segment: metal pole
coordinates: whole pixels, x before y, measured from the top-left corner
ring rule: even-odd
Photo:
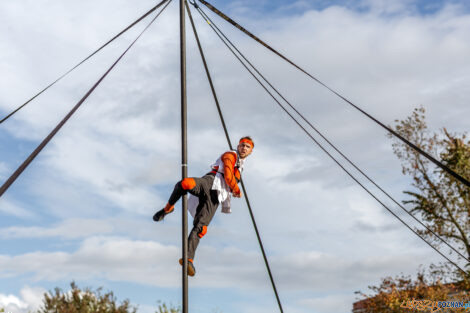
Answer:
[[[219,115],[229,147],[232,151],[233,149],[223,115],[220,106],[213,83],[208,67],[201,44],[195,27],[189,6],[185,0],[186,6],[187,6],[188,14],[196,40],[199,50],[201,57],[212,92],[216,105]],[[269,264],[260,235],[248,197],[248,196],[243,180],[241,180],[241,184],[243,191],[250,215],[256,234],[269,276],[275,295],[281,313],[284,313],[280,299]]]
[[[181,80],[181,129],[182,139],[182,179],[187,178],[187,106],[186,83],[186,49],[185,26],[185,13],[184,0],[180,0],[180,58]],[[187,227],[188,223],[187,218],[187,196],[184,194],[182,201],[182,256],[183,260],[182,281],[182,313],[188,313],[188,278],[187,274],[188,258],[187,254],[188,246],[188,234]]]

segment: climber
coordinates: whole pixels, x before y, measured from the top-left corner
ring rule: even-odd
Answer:
[[[236,150],[227,151],[221,155],[211,167],[211,171],[200,178],[193,177],[189,178],[185,178],[177,183],[165,207],[157,212],[156,212],[152,219],[157,222],[162,221],[166,215],[174,211],[174,205],[180,199],[183,194],[190,193],[188,201],[188,208],[194,219],[193,226],[188,239],[188,276],[195,276],[195,268],[193,262],[195,252],[200,240],[207,232],[207,228],[215,213],[220,202],[222,203],[222,213],[231,213],[230,204],[231,194],[235,197],[240,198],[242,194],[238,184],[246,157],[250,155],[254,146],[253,141],[248,135],[240,139]],[[178,263],[183,264],[183,260],[181,258]]]

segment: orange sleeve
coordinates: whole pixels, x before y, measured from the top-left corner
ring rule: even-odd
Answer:
[[[232,192],[236,194],[240,192],[239,186],[238,186],[234,173],[234,169],[236,161],[236,154],[232,152],[227,152],[223,154],[221,158],[224,164],[224,177],[227,184],[230,188]]]

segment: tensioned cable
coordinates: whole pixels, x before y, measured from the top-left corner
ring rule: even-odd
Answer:
[[[210,20],[205,20],[226,46],[245,68],[255,79],[262,87],[294,122],[306,133],[308,137],[312,139],[333,161],[345,171],[348,175],[371,196],[404,225],[440,255],[453,265],[459,270],[466,275],[469,274],[465,271],[458,265],[443,254],[436,248],[418,233],[395,213],[389,208],[368,189],[353,175],[332,155],[311,135],[305,127],[301,125],[299,121],[289,112],[269,90],[249,68],[235,52],[225,41],[222,37],[216,30]],[[198,7],[197,9],[201,16],[205,19],[202,9]]]
[[[461,257],[470,262],[470,260],[446,241],[440,236],[423,223],[416,217],[412,214],[397,201],[387,192],[379,185],[373,180],[362,170],[343,153],[325,136],[300,112],[296,108],[296,107],[289,102],[265,77],[245,56],[233,43],[220,29],[210,18],[205,12],[201,10],[205,17],[208,22],[212,24],[215,28],[235,50],[260,77],[282,98],[303,120],[337,152],[350,164],[358,171],[369,181],[390,199],[417,222],[455,252],[461,256]]]
[[[79,101],[73,108],[62,120],[28,157],[8,179],[0,188],[0,197],[1,197],[26,168],[42,150],[70,118],[81,105],[111,71],[115,66],[124,56],[143,34],[153,23],[165,9],[169,4],[173,0],[163,0],[168,2],[162,9],[141,32],[136,38],[120,56],[102,76]]]
[[[198,11],[210,26],[217,35],[227,47],[257,81],[265,90],[281,107],[307,134],[312,139],[319,145],[322,150],[326,153],[350,176],[362,187],[373,197],[381,204],[393,215],[397,218],[424,241],[445,258],[450,262],[458,267],[456,264],[451,261],[441,253],[433,246],[411,228],[402,220],[397,216],[387,207],[380,201],[367,189],[360,183],[328,152],[314,139],[311,135],[282,105],[274,96],[259,80],[253,73],[232,49],[228,45],[221,36],[216,30],[217,29],[227,40],[239,53],[245,60],[247,60],[244,56],[233,44],[223,33],[217,26],[205,13],[201,8],[197,7]],[[268,82],[273,89],[272,85]],[[467,260],[463,255],[462,257]],[[447,244],[442,238],[439,239],[443,240]],[[252,68],[254,66],[251,64]],[[405,209],[406,213],[408,211]],[[460,271],[462,269],[459,267]]]
[[[220,119],[222,124],[229,148],[233,151],[233,149],[223,115],[220,106],[218,99],[208,67],[206,60],[192,16],[189,6],[185,0],[185,4],[187,8],[188,14],[201,57],[214,99]],[[283,309],[269,264],[260,235],[254,216],[243,181],[241,180],[242,187],[244,195],[248,208],[255,231],[269,276],[275,295],[279,308],[281,313],[283,313]]]
[[[116,35],[97,49],[92,53],[74,66],[40,91],[24,103],[0,120],[0,124],[7,120],[9,118],[29,103],[58,82],[74,70],[92,57],[112,42],[130,29],[149,15],[157,9],[164,3],[168,0],[163,0],[155,6]]]
[[[438,160],[402,136],[356,105],[338,92],[321,81],[317,78],[306,71],[289,59],[256,36],[244,28],[205,0],[198,0],[205,5],[212,11],[234,26],[253,39],[292,65],[312,79],[346,102],[378,124],[412,148],[419,153],[461,182],[470,188],[470,181],[460,175]]]

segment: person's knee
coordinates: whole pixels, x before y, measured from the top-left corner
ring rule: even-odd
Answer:
[[[189,190],[193,189],[196,185],[196,183],[194,179],[192,178],[185,178],[180,182],[183,190]]]

